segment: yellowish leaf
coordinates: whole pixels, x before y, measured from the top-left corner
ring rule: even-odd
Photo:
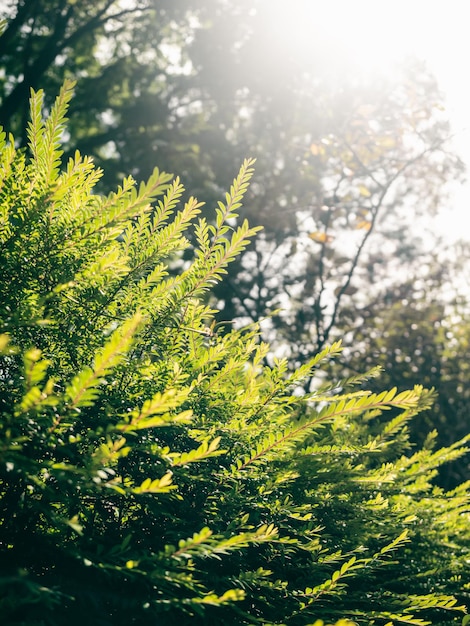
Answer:
[[[10,340],[10,338],[8,335],[4,334],[3,334],[1,335],[0,336],[0,353],[3,353],[5,350]]]
[[[328,233],[317,231],[316,231],[309,234],[309,238],[316,242],[321,243],[328,243],[332,242],[335,238],[331,235],[326,234]]]
[[[317,156],[324,155],[325,153],[325,148],[320,144],[311,143],[310,150],[312,154],[312,155]]]
[[[391,136],[384,136],[375,141],[382,147],[387,148],[391,148],[395,147],[396,143],[395,139]]]

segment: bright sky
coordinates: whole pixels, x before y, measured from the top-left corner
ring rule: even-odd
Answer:
[[[396,0],[392,1],[378,0],[331,0],[328,11],[336,11],[337,21],[341,18],[341,31],[339,35],[351,41],[351,31],[356,30],[350,51],[363,65],[382,66],[384,70],[402,56],[415,55],[427,62],[445,96],[446,109],[455,135],[455,149],[470,169],[470,36],[469,32],[470,4],[464,0]],[[470,181],[455,187],[454,209],[443,215],[439,223],[451,236],[462,236],[466,233],[461,223],[470,225]]]
[[[470,76],[469,61],[470,57],[469,14],[470,6],[466,1],[450,0],[446,2],[433,0],[428,2],[417,1],[415,6],[419,7],[427,25],[423,33],[416,39],[414,52],[427,60],[437,79],[446,99],[446,109],[455,134],[455,149],[467,165],[468,171],[467,175],[468,181],[463,185],[459,185],[455,193],[455,210],[441,221],[442,228],[449,231],[452,236],[470,238],[470,228],[466,236],[466,225],[470,226]],[[413,24],[419,24],[419,12],[413,15]],[[407,38],[412,42],[412,32],[407,32]],[[413,0],[407,4],[414,6]]]
[[[415,56],[427,62],[445,96],[446,109],[455,135],[454,149],[465,162],[470,173],[470,3],[465,0],[293,0],[286,5],[278,0],[280,7],[296,7],[308,13],[307,22],[315,24],[328,44],[329,52],[336,49],[339,60],[342,56],[352,60],[365,70],[378,70],[385,73],[403,57]],[[454,209],[449,208],[438,223],[440,227],[452,236],[465,237],[465,230],[461,224],[470,225],[470,181],[463,185],[457,185],[452,203]],[[296,29],[303,29],[297,18]],[[285,33],[291,29],[286,23]],[[470,241],[470,227],[466,238]]]

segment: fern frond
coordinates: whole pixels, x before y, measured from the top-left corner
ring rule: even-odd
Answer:
[[[245,219],[241,226],[232,232],[230,239],[218,237],[216,244],[212,244],[208,251],[204,254],[200,255],[195,266],[187,275],[192,283],[189,292],[190,297],[195,297],[199,296],[217,283],[226,272],[226,267],[239,255],[244,251],[249,244],[251,239],[262,227],[250,227]]]
[[[63,152],[61,149],[61,138],[65,125],[68,107],[73,95],[73,89],[75,85],[75,81],[69,80],[65,80],[46,120],[43,127],[44,131],[43,136],[42,157],[44,164],[44,170],[43,174],[46,180],[51,183],[56,181],[59,171]]]
[[[164,426],[174,423],[179,424],[186,424],[192,419],[192,410],[177,411],[187,398],[190,390],[184,388],[179,390],[173,389],[163,392],[158,392],[150,399],[145,401],[141,409],[137,409],[131,412],[129,418],[119,423],[116,428],[120,431],[133,431]]]
[[[330,392],[341,393],[351,387],[362,384],[373,378],[377,378],[383,370],[380,366],[376,366],[363,373],[343,378],[337,381],[326,382],[317,389],[317,393],[326,395]]]
[[[186,273],[191,297],[198,296],[219,281],[229,263],[245,249],[251,239],[262,227],[256,227],[250,228],[246,219],[235,231],[226,221],[238,218],[236,211],[241,205],[242,200],[254,171],[252,167],[255,161],[254,159],[245,159],[226,197],[226,203],[219,202],[216,211],[216,222],[215,226],[207,224],[206,219],[201,219],[196,227],[195,233],[199,247],[196,251],[196,262],[191,270]]]
[[[74,156],[69,159],[65,171],[61,173],[51,198],[54,209],[54,218],[57,223],[69,227],[72,231],[81,229],[85,221],[90,218],[91,213],[95,210],[97,198],[91,193],[102,175],[102,170],[94,166],[93,161],[90,157],[82,157],[77,150]]]
[[[36,184],[44,188],[50,187],[57,179],[61,161],[62,151],[60,147],[68,106],[73,94],[74,81],[66,80],[62,86],[49,115],[45,122],[42,117],[42,110],[44,95],[42,90],[37,91],[31,90],[30,107],[31,120],[27,129],[30,149],[33,157],[32,164],[36,177]]]
[[[82,239],[91,237],[99,233],[107,240],[117,237],[121,234],[126,220],[139,215],[142,210],[149,211],[155,198],[164,193],[172,176],[155,168],[147,183],[141,183],[137,192],[134,179],[130,176],[124,179],[122,184],[115,193],[111,194],[106,201],[101,203],[100,210],[90,215],[87,221],[83,223],[82,230],[83,230]],[[181,185],[177,185],[173,192],[177,194]]]
[[[133,317],[124,323],[120,328],[116,330],[108,341],[95,357],[92,367],[86,367],[78,374],[73,379],[66,389],[66,394],[69,408],[77,408],[92,405],[99,393],[98,387],[102,382],[103,378],[115,367],[120,363],[130,348],[135,334],[137,330],[142,323],[143,319],[141,313],[136,313]]]
[[[204,441],[199,447],[188,452],[176,453],[170,453],[165,456],[170,462],[172,466],[183,466],[189,463],[202,461],[213,457],[225,454],[226,450],[219,449],[220,437],[217,437],[209,443],[208,441]]]
[[[171,546],[167,546],[165,550],[165,557],[179,560],[183,559],[185,560],[197,557],[210,558],[220,558],[220,556],[249,546],[272,542],[278,538],[278,529],[272,524],[263,524],[253,531],[239,533],[226,538],[221,538],[214,536],[212,531],[207,526],[188,539],[180,540],[177,547]]]
[[[256,448],[243,458],[237,460],[236,469],[242,471],[250,465],[267,461],[273,453],[278,455],[291,449],[299,443],[318,426],[339,417],[347,417],[374,410],[379,411],[387,410],[393,407],[411,411],[416,408],[425,392],[421,387],[415,387],[415,389],[403,392],[397,395],[395,389],[377,394],[367,393],[361,396],[348,399],[340,398],[331,404],[327,404],[319,411],[305,417],[296,423],[290,423],[284,428],[276,432],[272,432],[258,442]]]
[[[359,560],[354,556],[347,561],[343,563],[340,569],[334,571],[331,577],[324,582],[312,588],[308,587],[302,592],[297,593],[304,600],[300,606],[299,614],[324,595],[334,594],[336,595],[345,588],[344,579],[352,575],[356,571],[365,567],[364,560]]]

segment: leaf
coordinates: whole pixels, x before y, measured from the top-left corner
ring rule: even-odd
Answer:
[[[177,489],[176,485],[172,484],[172,472],[168,471],[163,477],[152,480],[151,478],[148,478],[143,481],[140,486],[132,488],[132,491],[137,494],[155,493],[167,493],[172,490]]]
[[[8,352],[8,345],[10,342],[11,338],[6,334],[1,334],[0,337],[0,354],[7,354]]]
[[[190,600],[190,602],[205,604],[213,606],[221,606],[244,600],[245,598],[245,592],[240,589],[230,589],[222,594],[220,597],[215,594],[208,594],[202,597],[197,597]]]
[[[334,236],[320,231],[314,231],[316,232],[309,233],[308,237],[314,241],[318,243],[330,243],[334,240]]]
[[[177,453],[171,453],[167,455],[171,461],[173,466],[181,466],[189,463],[201,461],[213,457],[225,454],[227,450],[222,450],[218,449],[221,437],[217,437],[209,444],[206,440],[197,448],[189,452]]]
[[[325,148],[322,144],[312,143],[310,146],[310,151],[313,156],[321,156],[325,154],[326,152]]]

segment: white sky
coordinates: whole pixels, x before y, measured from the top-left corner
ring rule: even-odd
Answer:
[[[440,87],[445,95],[447,112],[455,134],[455,148],[470,170],[470,21],[470,3],[465,0],[429,0],[425,2],[420,0],[396,1],[391,5],[404,16],[408,15],[409,19],[404,18],[403,33],[404,48],[409,46],[411,52],[425,59],[436,76]],[[447,214],[443,213],[439,225],[452,236],[470,238],[470,182],[455,187],[454,210],[449,209]],[[465,236],[465,223],[469,226],[468,235]],[[470,171],[466,177],[470,178]],[[378,1],[376,5],[383,4]]]
[[[329,41],[334,40],[339,47],[338,54],[347,54],[366,70],[369,68],[386,72],[388,67],[405,57],[413,55],[427,62],[445,96],[446,109],[455,137],[454,149],[465,162],[470,173],[470,0],[300,0],[313,16],[320,17],[322,29],[329,26],[331,30],[322,33]],[[463,237],[470,241],[470,182],[456,186],[451,205],[443,214],[437,225],[452,237]],[[468,236],[462,225],[468,223]]]
[[[446,109],[455,134],[455,144],[456,150],[466,164],[468,171],[466,179],[470,178],[470,29],[470,4],[465,1],[451,0],[447,2],[437,1],[429,2],[429,23],[431,27],[422,35],[421,56],[427,59],[446,98]],[[447,216],[443,215],[441,226],[452,235],[470,240],[470,179],[465,184],[458,186],[455,193],[455,210]],[[426,16],[425,3],[417,2],[423,9]],[[419,41],[418,39],[416,53],[420,55]],[[468,235],[464,225],[468,226]]]

